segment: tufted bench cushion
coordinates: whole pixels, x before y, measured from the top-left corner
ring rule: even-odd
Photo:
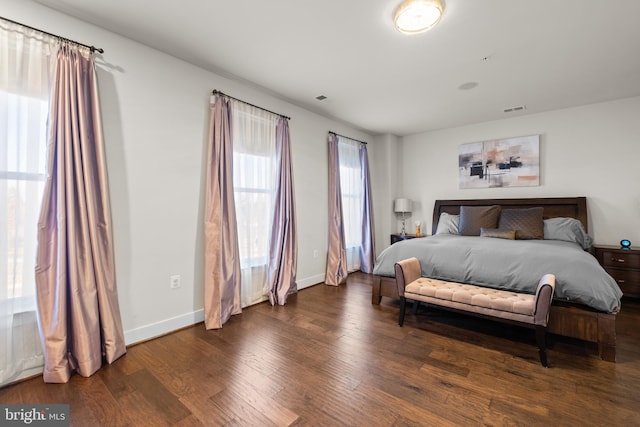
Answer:
[[[471,306],[470,311],[475,307],[503,311],[507,317],[520,317],[508,314],[521,314],[529,317],[533,316],[535,309],[535,295],[523,294],[459,283],[421,277],[406,286],[404,291],[406,299],[415,296],[424,296],[446,301],[455,302]]]
[[[398,262],[395,267],[396,277],[396,283],[401,300],[401,305],[399,323],[401,327],[404,320],[405,305],[407,300],[418,301],[483,316],[517,322],[536,328],[541,361],[543,365],[547,366],[544,340],[555,283],[555,276],[551,274],[544,275],[539,282],[535,294],[525,294],[473,285],[421,277],[421,270],[419,262],[415,257]]]

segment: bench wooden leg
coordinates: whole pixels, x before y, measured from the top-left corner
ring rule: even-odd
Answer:
[[[548,364],[546,352],[546,327],[536,325],[536,339],[539,350],[540,361],[543,367],[547,368]]]
[[[404,319],[405,315],[406,302],[406,298],[404,297],[400,297],[400,305],[399,320],[398,322],[399,326],[403,326]]]
[[[412,313],[414,316],[417,315],[418,309],[420,302],[417,300],[415,300],[413,305],[412,312]]]

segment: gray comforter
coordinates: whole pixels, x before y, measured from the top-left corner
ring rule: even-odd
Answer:
[[[394,265],[397,261],[416,256],[421,262],[422,276],[526,293],[534,293],[539,280],[544,274],[551,273],[556,276],[555,299],[583,304],[598,310],[609,313],[617,313],[620,308],[621,290],[612,277],[601,267],[593,256],[574,243],[555,240],[511,240],[483,237],[472,237],[444,234],[425,238],[413,239],[399,242],[385,249],[377,258],[373,274],[394,277]]]

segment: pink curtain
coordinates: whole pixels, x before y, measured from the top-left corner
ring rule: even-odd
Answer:
[[[329,233],[328,250],[325,283],[329,285],[337,286],[346,281],[348,273],[347,268],[346,247],[342,211],[342,199],[340,185],[340,170],[338,150],[338,137],[330,132],[329,138]]]
[[[295,206],[290,148],[290,138],[288,122],[287,118],[281,117],[276,128],[276,152],[277,160],[276,165],[277,171],[275,206],[270,243],[270,257],[268,274],[269,292],[269,298],[272,305],[284,305],[289,295],[297,292],[296,278],[297,258],[297,244]]]
[[[209,145],[207,161],[206,183],[205,230],[205,263],[204,292],[205,328],[210,329],[219,329],[232,315],[241,313],[241,297],[240,256],[239,256],[232,169],[233,159],[230,118],[231,113],[229,102],[219,95],[210,109]]]
[[[103,359],[110,364],[126,352],[117,296],[110,207],[96,77],[93,60],[87,50],[63,44],[58,53],[51,108],[46,182],[38,227],[38,244],[36,260],[36,281],[38,309],[45,362],[44,382],[67,382],[74,370],[83,376],[90,376],[101,367]]]
[[[371,194],[371,184],[367,148],[365,144],[361,144],[359,150],[363,190],[362,238],[360,255],[361,259],[361,271],[372,274],[375,261],[374,230],[372,201]]]

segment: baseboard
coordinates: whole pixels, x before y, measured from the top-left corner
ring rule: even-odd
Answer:
[[[125,344],[130,345],[149,340],[172,332],[191,325],[204,321],[204,309],[199,310],[164,320],[127,331],[125,331]],[[298,290],[312,286],[319,283],[323,283],[325,278],[325,274],[321,274],[298,280],[297,279]]]
[[[131,330],[125,332],[125,344],[130,345],[155,338],[191,325],[204,321],[204,309],[185,314]]]
[[[325,279],[325,274],[320,274],[313,276],[303,279],[295,281],[297,282],[298,290],[302,289],[321,283],[323,283]]]

